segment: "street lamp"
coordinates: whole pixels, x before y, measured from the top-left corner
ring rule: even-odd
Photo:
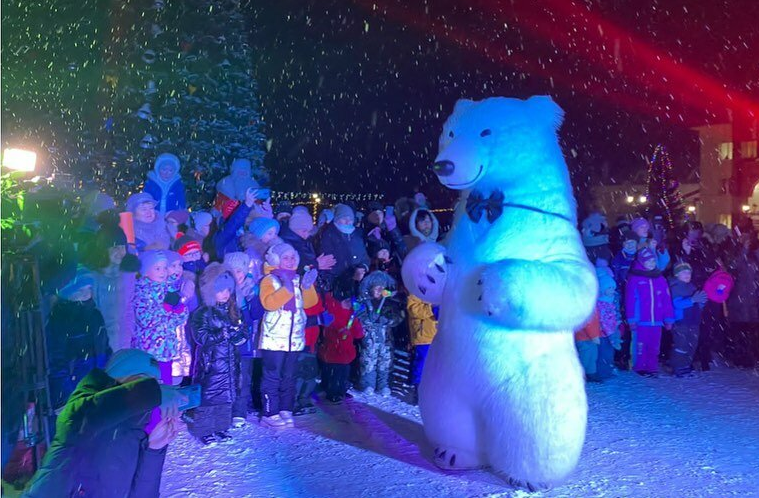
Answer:
[[[9,148],[4,150],[2,158],[2,166],[11,170],[22,172],[32,172],[35,170],[36,160],[36,153],[31,151],[13,148]]]
[[[639,202],[642,204],[645,204],[647,201],[647,197],[645,195],[641,195],[639,198]]]
[[[686,209],[691,213],[695,213],[696,209],[696,206],[692,205],[691,205]]]
[[[635,200],[633,196],[629,195],[626,197],[626,201],[628,204],[632,204],[634,201]]]

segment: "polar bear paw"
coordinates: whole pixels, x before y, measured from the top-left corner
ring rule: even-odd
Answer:
[[[435,456],[434,463],[440,468],[446,470],[460,470],[458,471],[478,469],[484,466],[475,455],[467,452],[451,448],[437,447],[434,451]]]
[[[435,243],[423,243],[418,246],[407,255],[402,266],[402,276],[405,287],[414,295],[423,301],[435,305],[440,304],[447,279],[447,268],[452,262],[447,255],[445,247]]]
[[[494,280],[492,276],[482,275],[477,282],[477,290],[479,294],[478,300],[481,304],[481,308],[486,316],[496,318],[505,318],[510,316],[512,312],[508,296],[504,295],[501,283]]]
[[[535,492],[542,491],[550,489],[550,485],[543,483],[534,483],[527,481],[514,478],[506,478],[507,483],[513,487],[521,489],[525,489],[531,492]]]

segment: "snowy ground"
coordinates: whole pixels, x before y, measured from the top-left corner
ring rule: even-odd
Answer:
[[[565,485],[545,492],[531,494],[510,488],[488,472],[446,473],[431,464],[431,449],[426,445],[418,410],[397,398],[385,399],[359,395],[339,406],[320,403],[318,414],[296,418],[296,428],[278,431],[253,424],[233,430],[234,440],[214,447],[203,447],[184,432],[169,450],[163,481],[162,497],[477,497],[492,496],[579,497],[612,496],[658,497],[759,496],[759,374],[740,370],[720,369],[692,378],[642,378],[626,372],[602,385],[588,385],[589,421],[586,442],[578,468]]]

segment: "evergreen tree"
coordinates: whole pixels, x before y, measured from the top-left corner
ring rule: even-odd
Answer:
[[[648,163],[647,193],[648,213],[649,217],[661,216],[669,230],[673,229],[681,224],[684,218],[685,210],[679,188],[679,182],[674,178],[670,159],[666,148],[660,144],[655,148],[652,158]]]
[[[250,29],[245,20],[245,6],[234,0],[125,0],[120,2],[52,0],[29,7],[20,2],[15,9],[26,14],[15,20],[15,31],[28,33],[24,41],[31,45],[37,59],[33,85],[23,85],[30,71],[23,57],[10,56],[12,79],[3,78],[4,100],[10,100],[12,105],[3,107],[4,133],[6,117],[28,110],[42,118],[34,125],[44,132],[32,136],[49,148],[52,169],[96,182],[102,190],[122,198],[140,189],[158,154],[171,151],[180,158],[189,204],[208,206],[215,195],[215,183],[225,175],[233,158],[249,158],[259,182],[267,177],[263,168],[264,140],[247,37]],[[12,125],[20,131],[31,123],[19,119]],[[46,19],[45,29],[37,29],[40,17]]]

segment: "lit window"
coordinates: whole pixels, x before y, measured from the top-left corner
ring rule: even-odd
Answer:
[[[739,145],[741,145],[741,158],[757,158],[757,141],[749,141],[747,142],[743,142]]]
[[[733,142],[725,142],[720,144],[718,149],[719,155],[720,160],[733,160]]]

